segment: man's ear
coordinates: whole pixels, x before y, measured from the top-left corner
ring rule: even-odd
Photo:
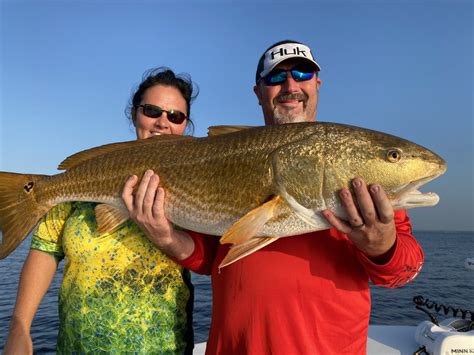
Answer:
[[[315,88],[319,91],[320,88],[322,84],[322,80],[318,77],[317,76],[316,85],[317,87]]]
[[[261,107],[261,97],[260,88],[258,84],[254,86],[253,89],[254,92],[257,97],[258,101],[258,103]]]

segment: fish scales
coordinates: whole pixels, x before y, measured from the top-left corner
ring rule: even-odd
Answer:
[[[44,190],[44,194],[38,194],[38,200],[46,204],[54,204],[72,200],[103,202],[122,207],[121,193],[125,180],[133,174],[141,175],[149,168],[159,172],[162,186],[167,190],[167,210],[170,218],[175,224],[196,228],[205,233],[220,234],[224,232],[223,228],[240,215],[257,206],[272,194],[272,184],[268,156],[278,146],[305,137],[311,132],[291,131],[286,130],[275,133],[271,132],[248,134],[244,132],[230,136],[217,136],[204,139],[178,140],[171,142],[160,142],[156,138],[156,144],[126,148],[126,154],[121,150],[116,150],[86,161],[69,169],[64,173],[53,176],[39,183],[37,192]],[[204,230],[195,225],[204,223],[211,226]],[[226,203],[229,198],[233,203]],[[227,196],[224,201],[221,196]]]
[[[363,177],[367,183],[380,183],[393,201],[444,172],[446,168],[445,162],[435,154],[422,147],[394,136],[361,128],[331,123],[298,123],[294,124],[235,129],[232,133],[211,135],[203,138],[160,136],[146,140],[112,144],[80,152],[66,159],[60,166],[65,172],[51,176],[42,176],[0,173],[0,223],[4,236],[0,252],[0,257],[5,257],[26,235],[40,217],[56,204],[67,201],[92,201],[106,204],[126,214],[121,195],[125,181],[132,175],[142,176],[147,169],[152,169],[160,175],[160,184],[166,191],[165,214],[175,224],[183,228],[214,235],[222,235],[239,220],[247,221],[246,213],[255,213],[258,217],[268,216],[268,220],[252,232],[257,236],[281,237],[327,228],[328,224],[319,213],[323,208],[332,208],[338,216],[345,217],[337,193],[342,187],[350,187],[350,180],[357,176]],[[19,201],[11,201],[10,192],[16,183],[21,201],[28,200],[33,210],[29,212],[36,221],[21,228],[12,221],[16,212],[5,212]],[[396,205],[401,208],[408,203],[404,200]]]

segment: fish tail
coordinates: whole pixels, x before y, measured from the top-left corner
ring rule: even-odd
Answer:
[[[0,248],[0,259],[4,258],[10,254],[25,239],[41,218],[52,206],[38,203],[37,198],[37,188],[38,182],[49,177],[45,175],[20,174],[4,172],[0,172],[0,230],[2,233]]]

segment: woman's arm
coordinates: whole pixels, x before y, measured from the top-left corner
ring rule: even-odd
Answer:
[[[57,268],[58,262],[54,256],[37,250],[31,249],[23,267],[20,278],[15,308],[11,320],[9,334],[4,349],[4,355],[17,354],[32,354],[33,347],[30,332],[32,322],[40,303],[47,291],[54,277]]]

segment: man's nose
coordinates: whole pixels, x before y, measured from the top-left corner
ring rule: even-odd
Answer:
[[[287,79],[282,85],[283,90],[286,92],[295,92],[299,90],[299,83],[293,79],[293,78],[290,72],[289,71]]]

